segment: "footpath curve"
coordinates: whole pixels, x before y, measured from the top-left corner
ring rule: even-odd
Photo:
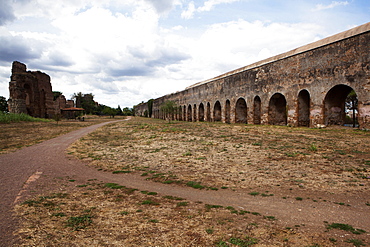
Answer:
[[[370,214],[369,207],[356,205],[356,201],[360,195],[355,195],[346,198],[353,207],[340,207],[332,203],[300,203],[293,200],[283,200],[277,197],[251,198],[247,191],[239,190],[235,191],[225,190],[216,191],[196,190],[192,188],[173,185],[167,185],[146,180],[139,175],[129,174],[113,174],[109,172],[103,172],[87,166],[82,162],[66,154],[66,148],[76,140],[100,127],[113,122],[106,122],[77,130],[58,137],[29,147],[23,148],[13,153],[0,155],[0,164],[1,168],[0,179],[1,192],[0,197],[0,246],[11,246],[17,243],[18,239],[12,233],[19,228],[18,220],[13,214],[13,207],[26,199],[31,189],[40,193],[45,193],[48,189],[48,182],[53,178],[71,176],[79,182],[85,182],[89,179],[97,179],[104,182],[111,182],[137,189],[154,191],[164,195],[178,196],[189,200],[226,206],[233,206],[240,209],[256,211],[266,215],[275,215],[283,225],[292,225],[305,223],[307,230],[312,229],[324,228],[323,221],[334,222],[349,222],[356,227],[370,231],[369,218],[365,216]],[[335,201],[335,195],[331,195]]]

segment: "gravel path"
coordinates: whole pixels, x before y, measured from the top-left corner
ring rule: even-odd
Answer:
[[[258,212],[264,215],[274,215],[283,226],[300,224],[304,224],[308,231],[325,231],[325,226],[322,221],[347,223],[370,232],[370,207],[365,205],[366,195],[356,194],[343,196],[328,193],[324,196],[334,202],[346,200],[352,207],[344,207],[333,203],[315,202],[308,200],[298,201],[293,198],[289,199],[283,199],[277,196],[269,197],[253,197],[247,194],[249,192],[241,190],[234,191],[226,190],[213,191],[209,190],[197,190],[190,188],[164,184],[148,181],[138,175],[130,174],[113,174],[109,172],[102,172],[87,166],[82,162],[66,154],[66,148],[77,139],[108,123],[103,123],[74,131],[62,136],[29,147],[23,148],[13,153],[0,155],[0,165],[2,169],[0,176],[0,184],[1,188],[0,201],[0,246],[11,246],[19,241],[12,235],[18,226],[18,219],[12,215],[13,206],[25,200],[31,190],[43,193],[47,191],[50,180],[59,177],[72,177],[78,182],[85,182],[89,179],[95,179],[105,182],[116,183],[141,190],[155,191],[161,194],[181,197],[194,201],[201,201],[205,203],[230,206],[240,209]]]

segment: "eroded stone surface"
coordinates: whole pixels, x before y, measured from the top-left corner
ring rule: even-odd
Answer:
[[[33,117],[48,118],[52,118],[57,114],[61,114],[61,109],[73,106],[73,102],[67,101],[65,97],[61,95],[55,99],[53,93],[49,75],[39,71],[27,71],[26,65],[15,60],[12,65],[12,71],[11,80],[9,84],[10,97],[8,102],[9,108],[9,112],[14,113],[25,113]]]
[[[361,128],[370,128],[370,117],[368,107],[370,103],[370,89],[369,85],[370,75],[370,22],[361,26],[285,53],[196,84],[178,92],[155,99],[153,103],[153,118],[165,118],[160,110],[160,106],[166,101],[170,100],[175,102],[180,107],[174,119],[190,121],[206,121],[241,122],[279,125],[304,126],[314,127],[320,125],[342,125],[345,117],[344,101],[351,89],[356,91],[358,99],[358,121]],[[144,103],[135,107],[135,114],[142,117],[148,109],[148,105]],[[241,112],[245,112],[242,117]]]

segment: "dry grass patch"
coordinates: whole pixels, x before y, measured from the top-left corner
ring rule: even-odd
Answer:
[[[5,123],[0,124],[0,154],[10,152],[26,146],[29,146],[55,137],[77,129],[95,124],[102,122],[110,121],[113,119],[106,117],[89,116],[85,117],[86,121],[64,120],[57,122],[53,121],[47,122],[27,122]]]
[[[166,183],[176,182],[185,185],[189,182],[197,183],[207,189],[234,188],[274,188],[278,187],[291,188],[303,188],[318,191],[368,191],[370,172],[370,132],[345,128],[320,129],[296,128],[273,126],[259,126],[235,124],[174,122],[170,124],[165,121],[152,119],[134,118],[130,121],[118,123],[104,127],[79,140],[68,151],[81,159],[91,161],[91,165],[104,170],[113,171],[139,172],[148,179]]]
[[[330,241],[319,235],[312,237],[307,237],[298,229],[287,229],[279,227],[274,216],[264,216],[256,212],[250,212],[237,209],[215,205],[206,205],[200,202],[187,201],[181,198],[140,191],[115,184],[91,182],[80,186],[78,190],[54,193],[44,196],[35,197],[16,207],[16,211],[23,219],[23,225],[18,234],[22,240],[21,246],[251,246],[255,244],[259,246],[284,246],[288,244],[292,246],[313,246],[316,242],[322,246],[330,246]]]

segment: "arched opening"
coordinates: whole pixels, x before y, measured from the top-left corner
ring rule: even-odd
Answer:
[[[310,127],[310,95],[308,91],[306,90],[301,90],[298,95],[298,111],[297,109],[298,117],[298,126]]]
[[[275,93],[271,98],[269,102],[268,115],[269,118],[268,123],[271,125],[287,125],[287,105],[285,97],[281,94],[279,93]]]
[[[183,107],[179,106],[178,113],[178,120],[181,121],[182,121],[182,108]]]
[[[247,123],[247,106],[246,102],[244,98],[239,98],[236,103],[235,110],[235,123]]]
[[[32,116],[33,116],[33,108],[32,110],[31,102],[33,102],[33,99],[30,85],[29,84],[25,84],[24,86],[25,92],[24,96],[26,109],[27,113],[28,114]]]
[[[197,108],[195,103],[194,105],[193,112],[194,110],[193,115],[193,121],[195,122],[197,119]]]
[[[198,110],[199,116],[198,117],[199,121],[202,121],[200,122],[204,121],[204,107],[203,103],[200,103],[199,108],[199,112]]]
[[[188,107],[187,117],[187,121],[191,122],[192,120],[192,108],[190,104]]]
[[[186,107],[184,104],[183,109],[183,121],[186,121]]]
[[[216,123],[216,121],[220,121],[222,120],[221,115],[221,105],[219,101],[216,101],[215,106],[214,104],[214,109],[213,118]]]
[[[210,104],[208,101],[207,105],[206,114],[206,121],[210,122],[211,120],[211,113]]]
[[[225,109],[225,123],[230,123],[230,110],[231,112],[230,100],[226,100]]]
[[[46,94],[43,88],[40,93],[40,99],[39,112],[39,116],[36,117],[48,118],[49,116],[47,115],[46,108]]]
[[[324,125],[342,125],[346,124],[356,126],[357,122],[356,123],[357,107],[357,96],[354,90],[350,87],[346,85],[337,85],[330,89],[327,93],[324,100]]]
[[[259,96],[255,96],[253,106],[253,123],[257,125],[261,124],[261,100]]]

